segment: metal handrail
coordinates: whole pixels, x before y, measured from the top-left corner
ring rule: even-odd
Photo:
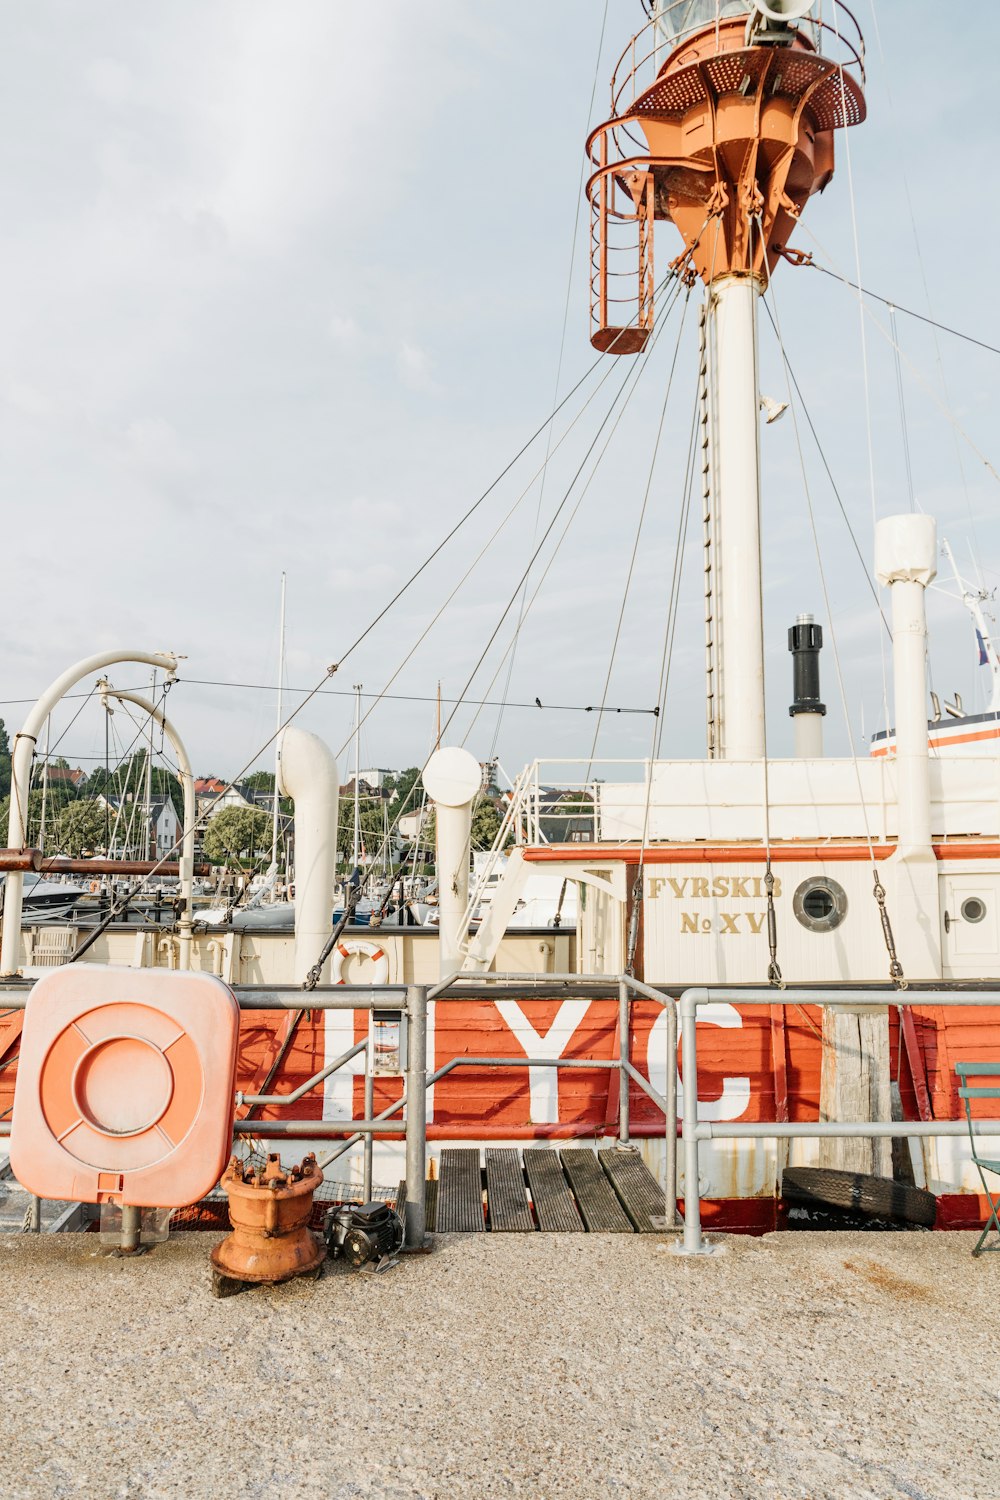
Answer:
[[[1000,990],[961,991],[933,989],[899,991],[873,987],[857,989],[746,989],[696,987],[685,990],[680,997],[682,1077],[684,1107],[682,1132],[684,1156],[684,1233],[676,1252],[688,1255],[714,1254],[719,1247],[705,1242],[702,1236],[699,1163],[700,1140],[902,1137],[942,1137],[966,1134],[965,1121],[867,1121],[754,1122],[717,1124],[698,1119],[697,1013],[699,1006],[735,998],[740,1005],[757,1005],[770,1008],[805,1004],[831,1008],[868,1005],[906,1007],[915,1005],[997,1007],[1000,1003]],[[976,1121],[976,1134],[1000,1134],[1000,1121]]]

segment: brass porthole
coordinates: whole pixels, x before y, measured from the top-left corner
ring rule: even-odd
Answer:
[[[838,882],[827,876],[810,877],[799,884],[793,895],[793,911],[799,923],[811,932],[830,932],[837,928],[846,916],[848,905],[846,892]]]

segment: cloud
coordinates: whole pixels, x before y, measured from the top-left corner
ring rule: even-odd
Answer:
[[[348,315],[332,314],[328,324],[328,330],[331,340],[335,343],[347,349],[351,349],[357,347],[361,341],[361,331],[355,320]]]
[[[402,383],[412,390],[432,394],[437,392],[440,388],[432,377],[432,364],[429,355],[417,345],[405,341],[400,344],[396,357],[397,372]]]

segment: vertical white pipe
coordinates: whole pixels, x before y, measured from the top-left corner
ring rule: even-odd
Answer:
[[[936,523],[931,516],[907,515],[885,518],[876,527],[876,571],[880,583],[890,588],[893,634],[894,703],[899,827],[899,854],[931,853],[930,775],[927,718],[926,672],[927,635],[924,591],[936,575]]]
[[[805,712],[796,714],[793,718],[794,732],[794,753],[797,758],[806,759],[817,759],[823,757],[823,715]]]
[[[40,697],[28,715],[21,730],[15,735],[12,752],[11,790],[7,847],[20,849],[24,845],[31,764],[37,739],[45,720],[64,695],[83,678],[91,673],[121,662],[133,662],[158,667],[172,676],[176,671],[178,658],[168,653],[155,654],[117,650],[111,650],[80,661],[61,675]],[[0,940],[0,973],[7,975],[16,974],[19,956],[23,889],[23,872],[9,872],[6,876],[2,933]]]
[[[463,921],[468,901],[471,827],[473,802],[480,789],[482,773],[479,763],[469,752],[457,747],[440,748],[430,757],[423,775],[424,788],[434,803],[439,911],[439,971],[441,979],[462,968],[465,956],[462,950],[464,940]]]
[[[756,316],[761,284],[757,277],[727,275],[711,283],[708,294],[713,474],[719,580],[717,586],[721,669],[721,757],[739,760],[762,759],[765,751],[763,627],[761,613],[759,417]]]
[[[318,737],[291,724],[283,730],[278,742],[278,778],[280,794],[292,798],[295,805],[295,919],[294,978],[297,983],[304,981],[331,933],[336,855],[339,784],[336,762],[327,745]],[[329,959],[319,980],[323,983],[329,982]]]
[[[179,861],[179,879],[183,911],[178,921],[179,953],[179,968],[184,971],[191,968],[193,913],[193,879],[195,844],[196,802],[193,771],[186,748],[176,729],[160,707],[136,694],[106,686],[102,687],[101,699],[103,704],[110,697],[120,701],[132,703],[150,716],[151,723],[159,724],[172,745],[176,755],[179,780],[182,788],[183,828]]]

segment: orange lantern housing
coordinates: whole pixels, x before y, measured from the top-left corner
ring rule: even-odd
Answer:
[[[592,132],[586,145],[594,169],[586,187],[592,215],[591,340],[597,349],[618,354],[640,353],[653,330],[653,240],[655,220],[673,220],[685,243],[676,264],[689,264],[707,285],[724,275],[753,275],[766,282],[809,196],[825,187],[834,173],[833,130],[861,122],[865,118],[863,41],[850,10],[835,0],[828,21],[808,19],[793,27],[767,19],[776,4],[797,18],[806,5],[783,7],[773,0],[732,15],[735,6],[714,0],[663,0],[648,26],[634,38],[620,60],[611,85],[612,115]]]
[[[220,980],[210,975],[84,965],[59,968],[36,982],[25,1011],[11,1127],[11,1167],[21,1184],[39,1197],[128,1206],[177,1207],[196,1201],[217,1184],[231,1150],[239,1011],[233,992]]]

